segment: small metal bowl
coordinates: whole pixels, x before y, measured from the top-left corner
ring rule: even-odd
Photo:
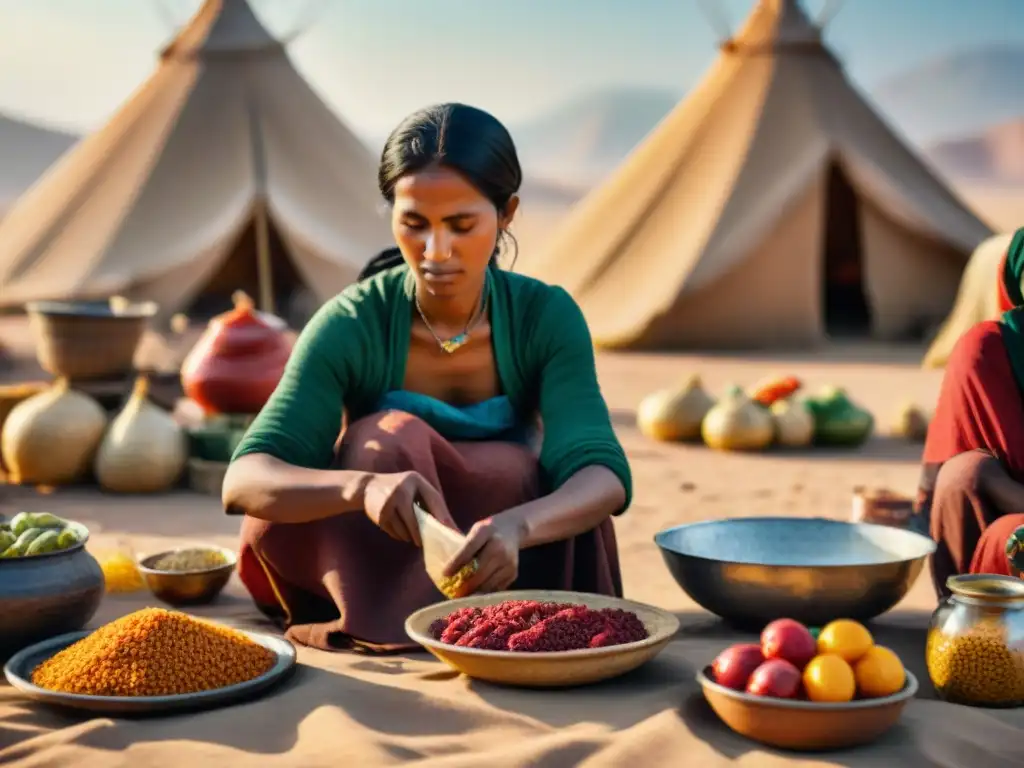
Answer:
[[[227,548],[205,545],[191,545],[154,553],[141,558],[138,563],[138,568],[148,588],[159,599],[171,605],[180,606],[205,604],[213,601],[221,592],[227,584],[237,563],[237,555]],[[180,552],[194,550],[217,552],[224,556],[226,561],[223,565],[201,570],[179,571],[170,571],[158,570],[152,567],[160,558]]]

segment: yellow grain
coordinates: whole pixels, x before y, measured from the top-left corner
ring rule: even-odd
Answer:
[[[253,679],[267,672],[275,662],[274,653],[237,631],[193,618],[179,612],[155,608],[146,608],[109,623],[40,664],[31,675],[34,684],[53,691],[104,696],[159,696],[192,693],[221,688]]]
[[[461,568],[457,573],[452,576],[444,578],[438,586],[441,592],[450,599],[455,599],[464,596],[467,583],[470,577],[475,574],[478,568],[478,563],[475,559]]]
[[[1009,648],[1006,628],[997,622],[983,621],[962,635],[949,637],[934,629],[929,633],[926,648],[926,659],[930,677],[941,696],[950,701],[967,704],[1008,705],[1024,702],[1024,651]]]
[[[115,593],[133,592],[143,589],[145,584],[133,558],[123,553],[118,552],[99,558],[100,565],[104,575],[107,593]]]

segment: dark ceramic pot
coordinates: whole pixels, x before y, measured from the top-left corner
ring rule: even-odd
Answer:
[[[81,543],[62,551],[28,557],[0,559],[0,657],[5,659],[24,647],[52,637],[82,629],[96,613],[105,591],[105,580],[99,564],[84,548],[88,538],[87,531]],[[75,524],[81,531],[85,528]]]

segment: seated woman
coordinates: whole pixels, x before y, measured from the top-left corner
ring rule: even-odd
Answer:
[[[240,577],[261,610],[284,625],[295,642],[327,649],[391,650],[411,646],[402,628],[407,614],[443,598],[425,573],[413,503],[417,498],[437,520],[468,533],[468,541],[449,565],[450,574],[475,560],[478,568],[467,586],[478,593],[511,589],[566,589],[621,596],[621,581],[612,517],[627,509],[631,495],[631,473],[598,385],[591,337],[579,307],[563,289],[499,269],[497,258],[518,205],[521,169],[511,136],[493,116],[472,107],[448,103],[411,114],[388,138],[379,167],[379,189],[389,204],[397,249],[373,260],[362,279],[322,307],[301,334],[281,382],[238,447],[223,484],[223,502],[228,513],[243,514]],[[539,418],[542,439],[533,431]]]
[[[1016,529],[1024,524],[1024,329],[1024,229],[1018,230],[1000,267],[999,296],[1004,313],[999,320],[980,322],[961,336],[948,360],[934,417],[928,431],[923,460],[924,464],[918,500],[918,511],[930,520],[931,535],[939,545],[931,563],[935,590],[940,597],[947,595],[946,581],[949,576],[966,573],[1012,574],[1006,544]]]

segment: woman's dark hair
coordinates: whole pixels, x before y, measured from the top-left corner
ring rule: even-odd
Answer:
[[[502,123],[485,111],[459,103],[447,103],[424,108],[407,116],[388,137],[382,152],[378,173],[379,191],[389,203],[393,203],[395,186],[401,178],[434,165],[441,165],[460,173],[493,203],[499,214],[504,213],[510,200],[519,190],[522,180],[522,172],[514,142]],[[365,266],[358,278],[362,279],[401,263],[401,253],[396,247],[380,253]],[[514,237],[502,230],[501,237],[507,237],[518,251]],[[499,250],[497,245],[491,263],[496,267]]]

